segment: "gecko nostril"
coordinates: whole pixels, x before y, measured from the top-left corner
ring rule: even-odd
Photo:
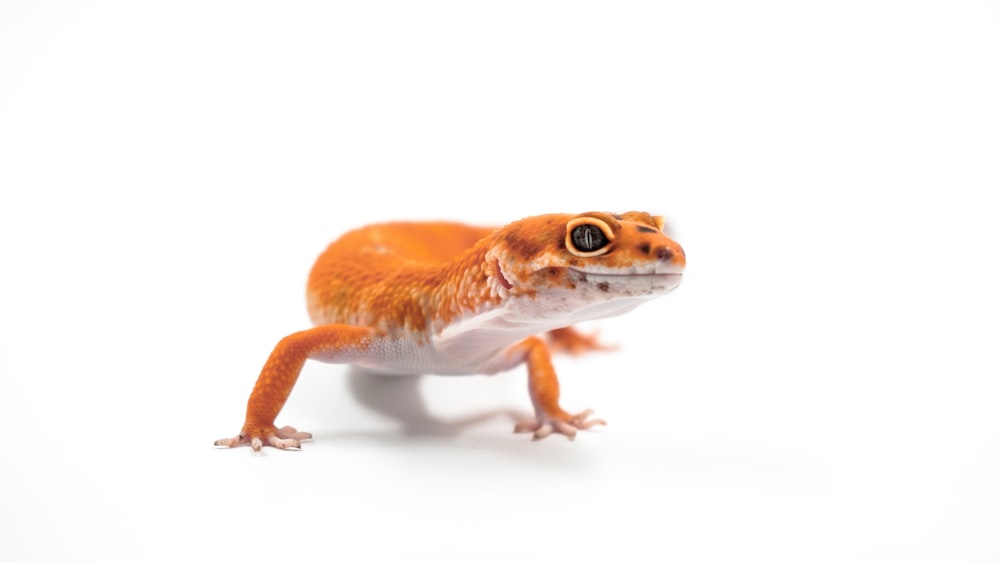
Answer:
[[[666,262],[671,260],[674,256],[674,252],[670,249],[666,247],[660,247],[656,249],[656,257],[661,261]]]

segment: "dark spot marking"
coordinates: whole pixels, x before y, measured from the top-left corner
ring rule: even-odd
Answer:
[[[654,233],[658,232],[657,229],[648,226],[642,225],[637,225],[637,230],[642,233]]]
[[[651,251],[651,245],[648,243],[644,243],[640,245],[639,245],[638,249],[644,254],[649,255]]]
[[[623,216],[619,214],[612,214],[612,218],[613,217],[617,220],[623,220]]]
[[[603,292],[608,292],[610,288],[608,282],[600,282],[597,286],[598,289]]]
[[[659,247],[656,251],[656,256],[659,260],[664,261],[668,261],[672,259],[674,255],[673,251],[666,247]]]

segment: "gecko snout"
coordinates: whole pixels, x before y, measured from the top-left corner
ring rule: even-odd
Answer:
[[[686,257],[684,251],[680,245],[672,241],[667,242],[669,243],[658,246],[654,249],[653,254],[665,268],[673,272],[680,273],[686,265]]]

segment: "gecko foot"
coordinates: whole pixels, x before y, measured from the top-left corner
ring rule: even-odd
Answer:
[[[576,356],[593,351],[611,351],[615,350],[619,347],[615,345],[606,344],[600,341],[597,334],[585,334],[572,327],[566,327],[547,332],[549,349],[554,352],[565,353]]]
[[[589,409],[575,415],[568,415],[564,418],[555,418],[543,415],[535,419],[518,422],[515,426],[514,433],[521,433],[533,432],[533,440],[540,440],[554,433],[561,433],[571,440],[575,438],[578,429],[588,429],[596,425],[607,425],[603,419],[593,419],[589,418],[593,411]]]
[[[214,442],[215,446],[231,447],[250,446],[255,453],[260,453],[264,445],[282,449],[301,449],[301,441],[311,439],[311,433],[297,431],[294,427],[286,426],[281,428],[259,429],[255,431],[249,431],[245,428],[243,432],[232,438],[221,439]]]

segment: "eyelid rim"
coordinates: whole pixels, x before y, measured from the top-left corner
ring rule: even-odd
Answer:
[[[593,217],[577,217],[569,221],[566,226],[565,247],[573,255],[584,258],[598,256],[608,252],[615,237],[614,233],[609,225],[603,220]],[[572,241],[572,233],[575,228],[584,224],[589,224],[598,227],[608,240],[608,243],[600,248],[593,251],[584,252],[576,248]]]

